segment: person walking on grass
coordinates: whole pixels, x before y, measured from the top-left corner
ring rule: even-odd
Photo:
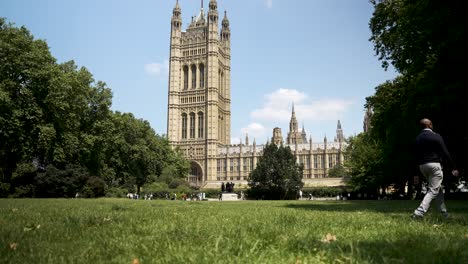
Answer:
[[[415,153],[419,168],[423,176],[427,179],[428,185],[428,190],[418,208],[414,212],[412,216],[413,219],[421,219],[425,215],[429,208],[432,200],[435,200],[437,208],[445,219],[449,216],[444,201],[444,196],[442,188],[443,173],[441,163],[443,160],[452,170],[452,174],[456,177],[460,174],[455,168],[453,162],[441,136],[433,131],[433,127],[432,123],[429,119],[425,118],[419,121],[422,128],[422,130],[415,140]]]

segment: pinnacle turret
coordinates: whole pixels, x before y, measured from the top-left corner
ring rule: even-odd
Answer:
[[[222,21],[222,27],[228,29],[229,29],[229,21],[227,17],[227,11],[224,12],[224,17]]]
[[[178,0],[176,2],[176,4],[173,10],[173,14],[171,23],[173,28],[179,30],[181,29],[182,22],[181,13],[181,9],[179,5]]]

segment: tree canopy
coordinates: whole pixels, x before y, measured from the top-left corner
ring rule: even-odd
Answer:
[[[45,41],[35,39],[25,27],[18,28],[0,17],[0,197],[15,193],[21,196],[69,196],[88,186],[87,190],[98,190],[103,183],[108,188],[118,186],[130,189],[138,188],[161,174],[164,168],[171,165],[173,177],[183,177],[188,173],[189,164],[180,154],[172,149],[164,136],[157,135],[147,121],[135,118],[132,114],[115,112],[110,109],[112,102],[112,91],[104,82],[94,80],[92,74],[84,67],[79,67],[72,61],[58,63],[51,54]]]
[[[303,168],[302,165],[297,164],[296,159],[290,148],[282,145],[278,146],[273,143],[271,143],[264,146],[263,155],[259,159],[256,168],[249,174],[249,184],[250,188],[249,192],[249,196],[253,198],[274,199],[295,199],[298,192],[303,186],[302,177]]]
[[[467,87],[463,66],[466,59],[466,17],[462,1],[440,1],[422,0],[418,1],[402,0],[398,1],[388,0],[370,0],[374,7],[374,12],[369,24],[372,34],[370,39],[373,43],[375,50],[385,70],[391,65],[401,74],[395,79],[384,83],[376,87],[376,92],[367,98],[366,106],[374,110],[368,137],[373,140],[361,141],[355,138],[354,147],[360,144],[374,145],[380,150],[376,154],[380,155],[382,173],[386,184],[395,184],[401,188],[408,182],[411,188],[411,179],[417,172],[411,150],[412,142],[419,132],[418,121],[423,118],[432,119],[435,131],[443,136],[459,168],[463,169],[467,162],[466,155],[468,136],[463,130],[460,118],[466,111],[467,93],[462,90]],[[373,165],[367,164],[369,172]]]

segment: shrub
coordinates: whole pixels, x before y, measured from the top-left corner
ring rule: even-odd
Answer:
[[[102,197],[105,193],[105,188],[106,186],[104,180],[98,177],[94,176],[93,176],[88,179],[86,184],[83,189],[83,193],[85,197],[90,198]]]
[[[172,189],[176,189],[180,186],[187,186],[185,187],[190,188],[189,184],[185,179],[177,178],[175,179],[173,179],[168,185],[169,188]]]
[[[0,182],[0,198],[6,198],[8,196],[10,189],[10,184],[8,183]]]
[[[127,194],[127,189],[118,187],[112,187],[108,189],[105,196],[107,197],[118,198],[125,198]]]
[[[36,177],[36,195],[39,197],[75,197],[76,192],[80,192],[89,176],[87,169],[79,166],[67,166],[65,170],[61,170],[56,168],[52,165],[47,165],[45,173],[39,173]]]

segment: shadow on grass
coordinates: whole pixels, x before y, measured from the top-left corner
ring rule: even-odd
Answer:
[[[289,245],[291,251],[296,251],[298,255],[305,254],[310,254],[310,250],[326,252],[332,256],[336,256],[336,262],[355,263],[453,263],[468,263],[468,251],[465,246],[468,245],[468,238],[461,235],[457,238],[434,234],[419,234],[417,235],[403,235],[396,240],[391,240],[384,237],[377,240],[369,241],[355,241],[351,242],[340,240],[339,236],[336,241],[329,243],[325,243],[315,240],[303,241],[292,241]]]
[[[354,200],[352,201],[325,201],[327,202],[318,201],[294,203],[289,203],[285,205],[286,208],[315,211],[330,212],[373,212],[391,214],[391,217],[398,217],[396,218],[406,217],[410,221],[415,221],[409,218],[420,202],[415,200],[379,201]],[[443,219],[439,213],[434,208],[435,204],[431,205],[431,207],[425,218],[420,221],[432,224],[438,224],[442,222],[457,224],[464,226],[468,226],[468,204],[464,201],[446,201],[446,202],[450,215],[450,219]]]
[[[287,208],[299,209],[308,210],[319,211],[342,212],[367,211],[372,211],[386,213],[408,213],[413,211],[418,205],[418,201],[376,201],[356,200],[354,201],[332,201],[318,202],[314,201],[310,202],[295,203],[291,203],[286,205]]]

